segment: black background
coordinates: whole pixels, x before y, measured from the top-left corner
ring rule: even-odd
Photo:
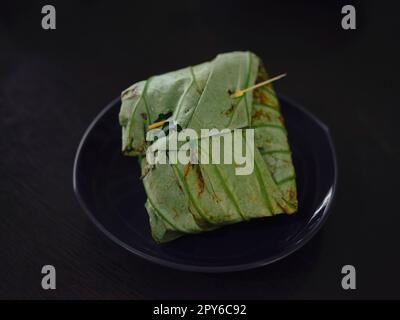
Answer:
[[[221,298],[327,298],[400,298],[399,201],[399,170],[400,150],[398,142],[399,50],[400,12],[392,1],[230,1],[129,1],[81,1],[1,1],[0,9],[0,298],[128,298],[132,299]],[[75,199],[72,188],[72,169],[75,152],[84,130],[101,109],[129,85],[150,76],[211,59],[219,52],[250,49],[263,58],[271,75],[287,71],[290,76],[276,84],[275,89],[302,104],[331,128],[338,154],[339,184],[332,213],[322,230],[302,249],[281,261],[257,270],[226,274],[199,274],[172,270],[146,262],[111,242],[90,223]],[[357,30],[347,31],[341,29],[341,6],[354,2],[357,10]],[[357,291],[344,291],[341,287],[341,266],[352,263],[357,269]],[[46,31],[41,28],[41,6],[52,3],[57,9],[57,30]],[[41,290],[41,267],[50,263],[57,268],[57,290]]]

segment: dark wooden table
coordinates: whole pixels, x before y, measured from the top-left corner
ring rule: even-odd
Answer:
[[[366,1],[356,3],[358,28],[354,31],[343,31],[340,26],[340,7],[348,1],[317,1],[209,2],[191,1],[154,3],[149,1],[134,2],[88,1],[52,1],[57,11],[57,28],[54,32],[41,30],[41,8],[44,1],[1,1],[0,9],[0,298],[130,298],[258,298],[400,298],[400,249],[399,173],[400,151],[398,140],[399,98],[399,12],[392,2]],[[287,71],[290,76],[276,84],[276,89],[302,104],[329,125],[334,137],[339,163],[339,185],[331,216],[316,237],[299,251],[279,262],[257,270],[227,274],[200,274],[175,271],[146,262],[113,243],[92,225],[76,201],[72,188],[72,168],[75,152],[83,132],[100,110],[130,84],[146,77],[210,59],[218,53],[233,50],[252,50],[263,58],[271,74]],[[357,290],[345,292],[341,287],[341,267],[346,264],[355,265],[357,272]],[[57,290],[44,291],[41,287],[41,267],[47,264],[55,265],[57,272]]]

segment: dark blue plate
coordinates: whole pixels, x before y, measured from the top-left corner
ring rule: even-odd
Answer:
[[[144,207],[146,197],[140,178],[138,159],[121,155],[121,131],[118,121],[120,100],[116,99],[103,110],[94,120],[85,133],[78,148],[73,169],[73,187],[79,201],[90,218],[98,228],[114,241],[133,253],[150,261],[178,269],[205,272],[223,272],[243,270],[263,266],[283,258],[303,246],[320,228],[328,216],[328,211],[334,195],[337,176],[336,156],[328,128],[315,117],[288,99],[281,97],[281,103],[293,156],[296,171],[299,202],[299,211],[292,216],[283,215],[244,222],[201,234],[185,236],[166,244],[159,245],[154,242],[151,236],[147,212]]]

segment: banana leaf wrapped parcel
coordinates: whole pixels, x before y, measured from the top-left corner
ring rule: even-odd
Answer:
[[[232,52],[218,55],[214,60],[161,75],[151,77],[147,80],[136,83],[121,93],[122,104],[119,116],[119,121],[122,128],[122,150],[125,155],[138,157],[142,170],[142,180],[148,197],[145,206],[149,216],[152,235],[156,242],[166,242],[186,234],[198,233],[218,228],[225,225],[255,218],[267,217],[279,214],[291,214],[297,211],[297,197],[295,173],[286,131],[277,97],[271,85],[262,86],[236,97],[232,94],[239,88],[244,89],[268,79],[268,76],[260,58],[250,52]],[[184,163],[162,163],[150,164],[145,154],[150,148],[161,150],[172,136],[172,132],[176,133],[190,129],[199,134],[199,140],[205,139],[200,133],[202,129],[232,130],[245,128],[254,130],[254,144],[253,169],[250,174],[242,175],[237,174],[238,163],[206,163],[191,161]],[[150,131],[162,131],[166,135],[153,141],[146,139]],[[209,157],[210,150],[198,143],[192,148]],[[244,146],[248,146],[249,137],[242,135]],[[160,128],[155,129],[157,123],[163,124]],[[223,144],[230,142],[221,138]]]

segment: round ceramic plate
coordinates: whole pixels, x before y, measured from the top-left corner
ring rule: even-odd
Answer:
[[[146,197],[140,178],[140,167],[136,158],[123,156],[121,152],[121,131],[118,121],[120,100],[116,99],[105,108],[93,121],[85,133],[78,148],[73,169],[73,187],[78,199],[84,210],[97,227],[115,242],[140,257],[159,264],[183,270],[206,272],[223,272],[243,270],[263,266],[283,258],[303,246],[318,230],[327,218],[329,208],[334,196],[337,176],[336,156],[328,128],[316,118],[299,106],[284,97],[280,97],[281,106],[289,137],[297,178],[299,209],[297,213],[292,215],[281,215],[271,218],[262,218],[223,227],[217,230],[195,235],[188,235],[165,244],[156,244],[151,236],[148,216],[144,206]]]

